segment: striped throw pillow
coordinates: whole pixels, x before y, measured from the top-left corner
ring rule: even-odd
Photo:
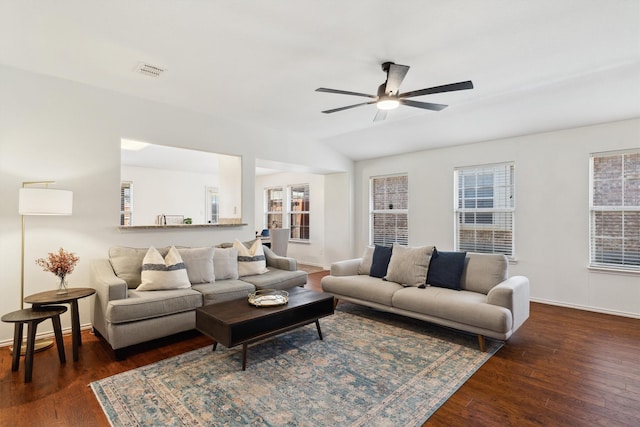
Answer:
[[[256,239],[248,249],[243,243],[236,239],[235,238],[233,245],[238,251],[238,273],[240,277],[250,275],[262,274],[268,272],[266,265],[266,260],[263,249],[261,239]]]
[[[149,248],[143,260],[141,276],[141,284],[135,289],[142,291],[191,288],[191,286],[185,265],[177,249],[173,245],[170,249],[165,258],[153,246]]]

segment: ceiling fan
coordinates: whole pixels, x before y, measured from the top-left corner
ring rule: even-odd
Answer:
[[[387,111],[397,108],[400,104],[408,106],[436,111],[440,111],[448,106],[444,104],[439,104],[409,100],[408,98],[431,94],[454,91],[472,89],[474,84],[470,81],[466,81],[401,93],[399,93],[399,88],[410,67],[409,66],[396,64],[392,62],[384,62],[382,65],[382,70],[387,73],[387,80],[378,87],[377,95],[373,95],[356,92],[325,88],[319,88],[315,91],[322,92],[341,94],[373,98],[372,101],[360,103],[343,107],[322,111],[327,114],[345,110],[365,105],[376,104],[378,110],[373,121],[380,121],[386,119]]]

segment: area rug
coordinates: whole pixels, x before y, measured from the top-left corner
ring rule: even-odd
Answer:
[[[324,338],[321,342],[313,324],[249,346],[246,372],[241,370],[242,346],[229,349],[219,345],[214,353],[210,346],[103,379],[90,384],[112,426],[220,426],[250,425],[257,426],[417,426],[423,423],[487,360],[500,348],[501,343],[487,340],[487,352],[478,351],[476,337],[410,319],[349,304],[340,304],[335,314],[320,320]]]

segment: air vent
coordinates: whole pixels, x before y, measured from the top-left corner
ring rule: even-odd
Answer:
[[[167,70],[156,66],[140,62],[136,68],[136,71],[144,75],[145,75],[157,78]]]

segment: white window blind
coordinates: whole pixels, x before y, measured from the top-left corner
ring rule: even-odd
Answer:
[[[373,177],[370,180],[370,244],[389,246],[395,243],[408,245],[408,175],[402,175]]]
[[[133,225],[132,220],[133,210],[132,201],[133,195],[132,182],[121,182],[120,203],[120,225],[126,225],[128,226]]]
[[[514,253],[514,237],[513,232],[515,200],[514,195],[514,163],[509,163],[456,168],[454,172],[455,194],[455,248],[459,251],[465,251],[487,253],[501,253],[511,257]]]
[[[302,184],[300,185],[292,185],[288,187],[289,191],[289,218],[290,238],[297,240],[309,240],[310,236],[310,207],[309,184]]]
[[[618,268],[627,270],[640,271],[640,149],[617,152],[597,153],[590,156],[590,266],[595,267]]]

